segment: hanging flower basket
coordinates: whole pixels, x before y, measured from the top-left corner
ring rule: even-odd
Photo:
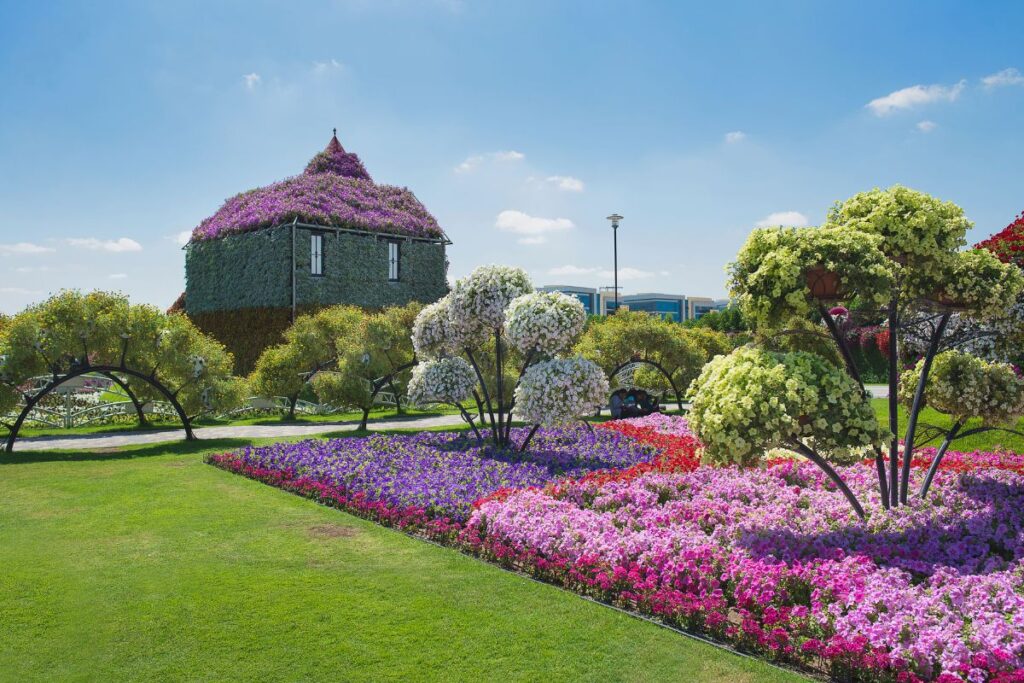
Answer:
[[[944,291],[945,290],[941,290],[934,293],[930,298],[932,302],[943,308],[951,310],[965,310],[969,307],[965,301],[955,298]]]
[[[842,298],[840,286],[840,278],[836,272],[828,270],[823,265],[816,265],[807,269],[805,274],[807,286],[810,291],[812,297],[819,300],[838,300]]]

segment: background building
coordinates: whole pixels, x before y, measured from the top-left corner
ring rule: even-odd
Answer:
[[[680,294],[652,293],[639,293],[619,296],[619,308],[624,310],[641,311],[668,318],[676,322],[682,322],[699,318],[709,311],[724,309],[729,303],[729,299],[714,299],[706,297],[692,297]],[[584,304],[588,314],[595,315],[612,315],[616,309],[614,289],[609,287],[599,289],[569,285],[548,285],[540,288],[543,291],[558,291],[577,298]]]
[[[222,341],[236,356],[236,371],[247,372],[265,347],[276,342],[297,314],[336,304],[353,304],[371,309],[417,301],[429,303],[447,293],[445,245],[451,244],[431,214],[408,189],[374,183],[356,154],[346,152],[334,135],[325,150],[314,157],[301,175],[229,198],[215,214],[195,227],[186,249],[186,288],[183,308],[201,329]]]

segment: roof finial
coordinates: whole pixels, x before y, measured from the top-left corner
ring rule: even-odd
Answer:
[[[332,129],[333,135],[335,138],[336,136],[337,131],[336,127]]]

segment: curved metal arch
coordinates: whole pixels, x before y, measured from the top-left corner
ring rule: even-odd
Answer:
[[[107,376],[114,372],[137,378],[146,382],[160,392],[177,413],[186,433],[186,440],[196,440],[191,424],[191,420],[177,400],[176,396],[151,375],[122,366],[99,365],[101,366],[83,366],[70,371],[62,375],[55,374],[53,380],[45,387],[26,401],[26,405],[12,427],[7,439],[5,451],[11,453],[21,428],[28,415],[39,401],[64,383],[74,378],[91,373],[97,373]]]
[[[122,390],[132,403],[135,410],[137,418],[141,426],[145,426],[148,422],[145,416],[144,406],[138,399],[130,387],[127,382],[118,377],[111,372],[102,372],[101,375],[108,378],[113,382]]]
[[[677,407],[681,411],[683,410],[682,397],[680,392],[671,376],[664,367],[655,361],[644,359],[632,359],[618,365],[609,375],[613,378],[623,369],[632,364],[645,364],[657,368],[669,383],[676,398]]]

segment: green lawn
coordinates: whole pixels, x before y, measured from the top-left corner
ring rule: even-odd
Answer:
[[[1024,438],[1010,433],[998,431],[990,431],[956,440],[950,446],[950,450],[970,452],[977,450],[1007,449],[1019,453],[1024,453]],[[925,434],[925,425],[934,425],[948,431],[952,424],[951,418],[926,407],[920,414],[916,442]],[[881,424],[888,426],[888,400],[876,398],[871,401]],[[907,410],[900,405],[899,419],[901,439],[905,434]],[[980,426],[980,420],[971,420],[963,431]],[[1018,431],[1024,432],[1024,419],[1021,419],[1014,428]],[[945,435],[927,444],[938,447]]]
[[[9,680],[473,680],[792,681],[800,677],[707,646],[565,593],[272,488],[202,464],[202,453],[242,445],[238,440],[154,446],[100,454],[31,453],[0,459],[0,679]]]

